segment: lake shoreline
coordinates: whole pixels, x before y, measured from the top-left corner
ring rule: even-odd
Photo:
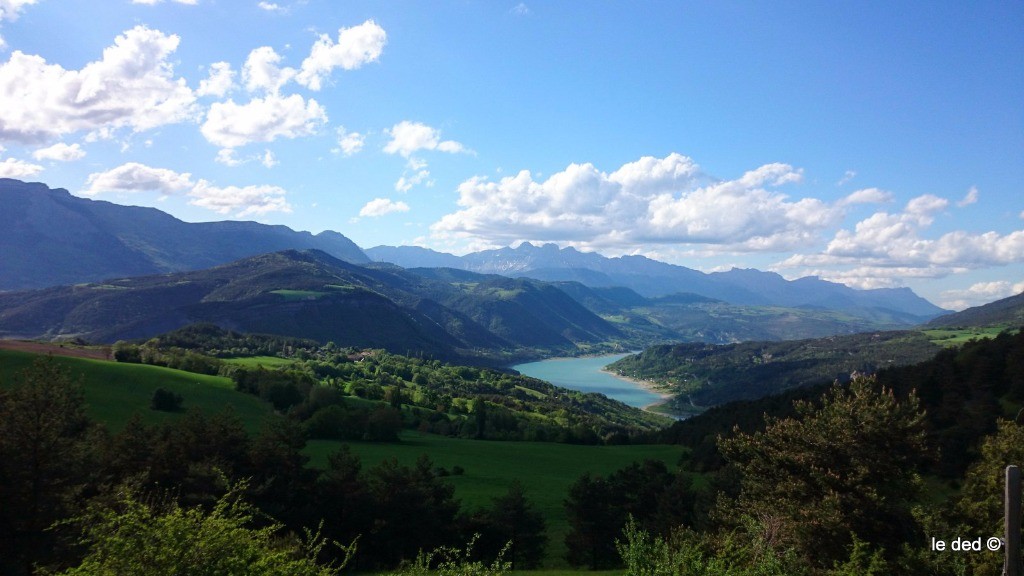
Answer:
[[[655,383],[649,381],[637,379],[621,375],[609,370],[605,366],[601,371],[613,377],[634,385],[660,397],[661,399],[646,405],[641,408],[644,410],[653,413],[665,415],[662,413],[651,410],[651,408],[662,405],[675,397],[674,395],[658,389]]]

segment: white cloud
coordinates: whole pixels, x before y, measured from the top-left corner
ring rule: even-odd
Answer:
[[[440,131],[436,129],[419,122],[403,121],[384,131],[392,138],[383,149],[388,154],[399,154],[407,158],[413,153],[420,150],[436,150],[450,153],[469,152],[461,143],[452,140],[442,141],[440,137]]]
[[[542,181],[536,181],[528,170],[493,183],[482,177],[474,177],[459,185],[459,211],[445,216],[431,227],[435,237],[483,238],[492,243],[507,244],[522,240],[574,242],[584,246],[621,248],[646,244],[701,244],[741,251],[782,250],[810,242],[825,228],[836,223],[843,210],[812,198],[790,201],[786,195],[769,188],[801,181],[801,172],[785,164],[770,164],[748,172],[736,180],[710,182],[691,159],[676,153],[662,159],[647,157],[625,165],[609,175],[588,164],[574,164]]]
[[[194,187],[190,173],[179,173],[165,168],[155,168],[135,162],[130,162],[104,172],[90,174],[87,179],[87,189],[81,192],[84,196],[94,196],[100,193],[109,192],[136,192],[149,191],[167,195],[178,193]]]
[[[153,5],[160,4],[166,0],[132,0],[133,4]],[[198,0],[174,0],[172,1],[179,4],[188,5],[196,5],[198,2]]]
[[[851,170],[847,170],[844,175],[836,184],[838,186],[842,186],[846,184],[855,178],[858,172]]]
[[[60,142],[48,147],[36,150],[31,155],[37,160],[51,160],[65,162],[78,160],[84,157],[86,153],[78,143],[70,145]]]
[[[265,185],[247,186],[243,187],[231,186],[221,188],[214,186],[205,180],[200,180],[188,194],[191,199],[188,203],[212,210],[220,214],[228,214],[234,212],[236,217],[242,217],[265,214],[271,212],[282,212],[289,213],[293,210],[285,198],[286,191],[280,187]]]
[[[519,16],[526,16],[532,13],[528,6],[524,3],[521,2],[510,10],[510,13]]]
[[[217,62],[210,65],[209,74],[208,78],[201,81],[199,87],[196,91],[197,96],[213,96],[222,97],[234,88],[234,79],[236,72],[232,70],[229,62]]]
[[[974,283],[968,289],[943,291],[941,295],[942,299],[940,306],[951,309],[960,310],[968,307],[981,305],[986,303],[1005,298],[1024,292],[1024,281],[1013,284],[1008,281],[993,281],[989,282]]]
[[[86,196],[92,196],[106,192],[154,192],[165,196],[183,194],[189,198],[189,203],[223,214],[234,214],[235,218],[265,214],[271,212],[291,212],[292,208],[285,199],[286,191],[278,186],[263,185],[218,187],[203,179],[193,182],[191,173],[178,173],[170,169],[156,168],[137,163],[128,163],[105,172],[91,174],[87,180],[87,189],[80,193]]]
[[[224,148],[219,150],[215,160],[217,162],[225,165],[231,167],[239,166],[247,161],[238,158],[235,150],[231,148]]]
[[[416,186],[424,182],[430,176],[430,172],[426,170],[420,170],[409,176],[404,174],[396,181],[395,190],[401,192],[407,192]]]
[[[303,62],[296,81],[314,91],[321,89],[323,81],[328,77],[333,69],[339,67],[345,70],[356,70],[365,64],[379,59],[387,40],[386,31],[372,20],[368,20],[357,26],[339,29],[337,43],[325,34],[321,35],[311,48],[310,54]]]
[[[24,178],[33,176],[43,170],[43,166],[33,164],[12,158],[7,158],[0,162],[0,177],[7,178]]]
[[[287,12],[287,8],[283,7],[276,3],[275,3],[262,0],[258,2],[257,6],[261,9],[265,11],[282,13]]]
[[[0,67],[0,140],[11,140],[26,143],[37,143],[79,131],[93,131],[109,134],[120,128],[129,128],[136,132],[191,119],[196,115],[195,97],[183,78],[175,78],[170,56],[177,48],[180,38],[138,25],[117,37],[114,44],[104,50],[102,59],[87,64],[80,70],[67,70],[40,57],[16,51]]]
[[[884,203],[892,201],[892,193],[876,188],[866,188],[854,192],[848,195],[839,201],[839,205],[848,205],[872,203]]]
[[[963,199],[956,203],[958,207],[964,207],[976,203],[978,200],[979,195],[979,191],[976,186],[972,186],[968,191]]]
[[[320,126],[327,122],[326,111],[313,99],[306,101],[302,96],[295,94],[285,97],[270,93],[264,98],[255,98],[246,104],[240,105],[231,100],[212,104],[200,131],[210,143],[227,148],[239,147],[254,142],[269,142],[279,138],[294,138],[315,133]]]
[[[272,168],[280,163],[275,157],[273,153],[268,149],[266,149],[260,159],[262,165],[267,168]]]
[[[383,198],[375,198],[362,207],[359,213],[359,217],[378,217],[395,212],[407,212],[411,208],[404,202],[393,202],[392,200]]]
[[[283,58],[272,47],[264,46],[252,50],[243,66],[242,76],[246,89],[252,92],[262,90],[274,94],[278,93],[282,86],[295,77],[296,70],[289,67],[281,68],[279,64]]]
[[[365,135],[355,132],[347,132],[344,126],[339,126],[336,131],[338,144],[340,152],[347,156],[351,156],[361,151],[365,143]]]
[[[230,167],[235,167],[255,161],[267,168],[272,168],[280,163],[271,150],[265,149],[263,154],[252,155],[242,158],[239,157],[236,150],[232,148],[225,148],[218,151],[215,161]]]

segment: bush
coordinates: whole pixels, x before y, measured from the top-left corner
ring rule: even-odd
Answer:
[[[171,412],[176,412],[181,410],[183,400],[182,396],[166,389],[162,388],[158,388],[154,392],[152,397],[150,406],[152,410]]]

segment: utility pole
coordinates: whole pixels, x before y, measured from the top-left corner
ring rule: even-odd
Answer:
[[[1010,465],[1005,468],[1004,517],[1004,563],[1003,576],[1022,576],[1021,551],[1021,471],[1018,466]]]

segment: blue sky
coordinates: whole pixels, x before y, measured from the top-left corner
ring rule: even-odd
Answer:
[[[961,308],[1024,291],[1024,5],[1020,2],[644,2],[337,2],[326,0],[107,0],[0,0],[0,175],[42,182],[99,200],[159,208],[187,221],[251,219],[309,231],[339,230],[362,246],[416,244],[457,253],[527,241],[554,242],[610,255],[641,254],[707,271],[739,266],[774,270],[789,278],[813,275],[859,287],[907,286],[944,307]]]

